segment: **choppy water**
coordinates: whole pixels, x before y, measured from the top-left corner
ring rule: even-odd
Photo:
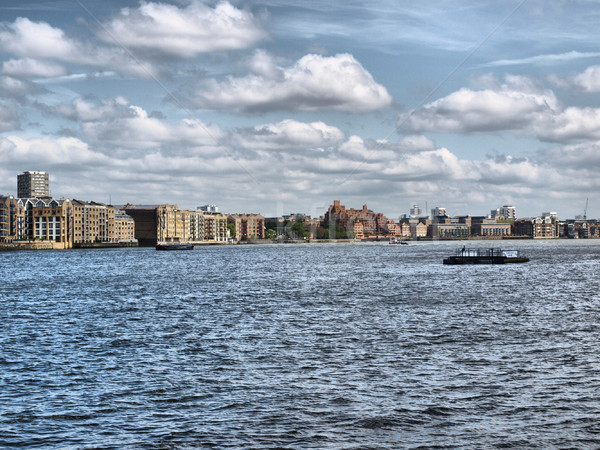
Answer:
[[[533,260],[525,265],[455,267],[441,265],[443,257],[453,252],[457,244],[433,243],[402,246],[367,244],[204,247],[190,252],[157,252],[152,249],[135,249],[0,253],[0,446],[79,447],[345,447],[554,447],[597,448],[600,444],[600,244],[589,241],[504,243],[504,247],[523,248]]]

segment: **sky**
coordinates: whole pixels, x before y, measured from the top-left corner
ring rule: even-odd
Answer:
[[[538,216],[549,210],[564,219],[587,213],[588,218],[600,218],[600,9],[597,1],[496,0],[415,2],[406,0],[259,0],[237,1],[166,0],[161,2],[120,0],[2,0],[0,16],[0,194],[16,195],[16,174],[37,169],[50,173],[51,194],[56,198],[73,198],[116,204],[176,204],[185,209],[213,203],[226,213],[260,213],[268,217],[296,213],[320,217],[335,198],[350,208],[368,207],[395,220],[416,204],[424,208],[445,207],[450,215],[484,215],[503,205],[515,205],[518,217]]]

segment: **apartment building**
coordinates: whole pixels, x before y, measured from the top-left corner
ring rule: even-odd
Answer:
[[[24,221],[24,208],[23,203],[13,196],[0,196],[0,242],[10,242],[21,239],[25,236]]]
[[[141,246],[153,246],[160,242],[190,242],[194,243],[211,242],[227,242],[228,235],[227,216],[221,213],[215,213],[180,209],[177,204],[149,205],[127,205],[121,208],[135,220],[135,237]]]
[[[28,171],[18,175],[17,176],[17,198],[41,198],[50,197],[49,181],[49,177],[48,173],[39,171]]]
[[[115,229],[114,234],[115,242],[135,242],[135,223],[132,217],[128,215],[122,210],[115,210]]]
[[[264,239],[265,223],[265,218],[260,214],[233,214],[228,216],[228,223],[234,224],[235,228],[235,239],[239,241],[244,238],[253,239]]]
[[[65,248],[72,248],[73,240],[73,231],[72,227],[73,209],[72,204],[70,200],[40,199],[31,198],[29,199],[19,199],[23,208],[23,221],[24,239],[36,239],[53,241],[63,243]]]
[[[559,221],[554,216],[548,215],[544,217],[528,218],[521,218],[516,220],[514,224],[514,235],[527,236],[537,239],[549,239],[558,238],[560,235]]]
[[[367,208],[367,205],[363,205],[363,208],[359,210],[353,208],[349,209],[342,205],[339,200],[334,200],[333,205],[330,206],[323,219],[323,227],[328,227],[330,222],[334,222],[347,230],[353,230],[354,222],[358,220],[362,222],[363,226],[363,231],[365,236],[370,235],[387,234],[388,230],[387,225],[389,221],[387,217],[380,213],[375,213]]]
[[[95,202],[91,202],[74,199],[72,200],[73,210],[73,243],[116,242],[115,234],[115,217],[116,211],[114,206]]]
[[[225,214],[219,213],[210,213],[206,212],[204,216],[204,241],[213,242],[227,242],[228,238],[227,217]]]

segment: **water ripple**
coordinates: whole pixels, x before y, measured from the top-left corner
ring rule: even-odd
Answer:
[[[454,244],[428,243],[405,246],[371,245],[232,246],[203,248],[179,254],[142,249],[91,250],[67,252],[0,253],[3,283],[0,287],[0,447],[87,447],[122,448],[236,447],[269,448],[461,447],[594,448],[600,447],[599,404],[600,281],[598,277],[600,246],[593,242],[517,242],[532,260],[528,265],[461,267],[442,266],[441,259],[454,250]]]

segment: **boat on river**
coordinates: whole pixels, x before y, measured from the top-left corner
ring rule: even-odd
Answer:
[[[408,245],[408,242],[404,240],[400,240],[395,237],[394,237],[390,239],[389,244],[395,244]]]
[[[517,250],[505,250],[494,248],[467,248],[463,247],[456,250],[455,254],[444,259],[442,264],[453,265],[480,264],[497,264],[520,263],[529,262],[529,258],[523,255]]]
[[[156,250],[193,250],[194,248],[193,244],[189,243],[174,242],[170,243],[159,243],[155,246]]]

